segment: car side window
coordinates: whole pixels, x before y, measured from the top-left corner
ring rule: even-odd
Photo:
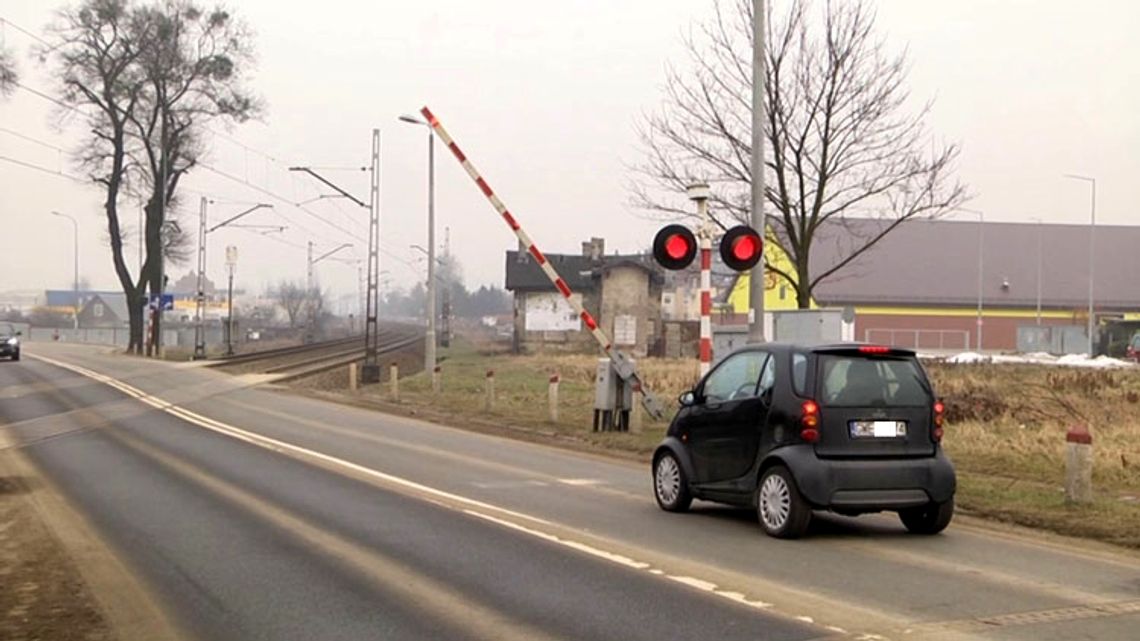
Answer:
[[[721,402],[753,397],[757,395],[757,386],[768,355],[766,352],[750,351],[730,356],[709,375],[704,384],[702,394],[708,402]]]
[[[807,392],[807,355],[800,353],[795,353],[792,357],[792,375],[794,391],[798,396],[803,397],[809,396]]]

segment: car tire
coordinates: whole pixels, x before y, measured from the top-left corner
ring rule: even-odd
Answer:
[[[909,532],[914,534],[931,535],[936,534],[944,530],[952,520],[954,509],[954,502],[952,497],[949,501],[941,503],[932,502],[927,505],[900,510],[899,515],[900,519]]]
[[[799,492],[791,472],[784,466],[778,465],[769,468],[763,473],[758,484],[757,495],[757,515],[761,526],[768,535],[776,538],[793,539],[802,536],[810,523],[812,514],[810,506]]]
[[[664,452],[655,459],[653,467],[653,478],[654,494],[657,502],[661,509],[671,512],[682,512],[687,511],[691,504],[692,498],[686,474],[675,454],[671,452]]]

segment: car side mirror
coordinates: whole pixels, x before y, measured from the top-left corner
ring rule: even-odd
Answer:
[[[683,407],[689,407],[697,404],[697,397],[694,391],[685,391],[678,399],[679,404]]]
[[[17,331],[16,334],[16,336],[22,336],[22,331]]]

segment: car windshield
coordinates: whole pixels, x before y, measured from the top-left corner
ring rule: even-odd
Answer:
[[[822,403],[831,406],[921,406],[929,403],[930,394],[924,377],[915,360],[903,358],[871,358],[841,355],[823,355],[820,360],[820,372],[822,376]]]
[[[14,336],[16,331],[12,325],[8,324],[0,323],[0,337],[7,337]]]

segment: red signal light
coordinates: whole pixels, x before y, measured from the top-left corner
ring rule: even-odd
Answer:
[[[890,352],[890,347],[882,346],[865,345],[858,348],[858,352],[865,354],[885,354]]]
[[[689,250],[690,246],[689,242],[680,234],[672,234],[665,242],[665,251],[668,256],[674,260],[678,260],[683,258]]]
[[[763,253],[763,243],[759,234],[753,229],[745,225],[740,225],[727,230],[720,243],[720,254],[723,261],[730,268],[737,271],[744,271],[752,268],[761,260]]]
[[[653,255],[656,262],[666,269],[677,270],[686,268],[696,256],[698,247],[694,233],[684,226],[677,224],[670,224],[658,231],[654,239],[653,248]]]

